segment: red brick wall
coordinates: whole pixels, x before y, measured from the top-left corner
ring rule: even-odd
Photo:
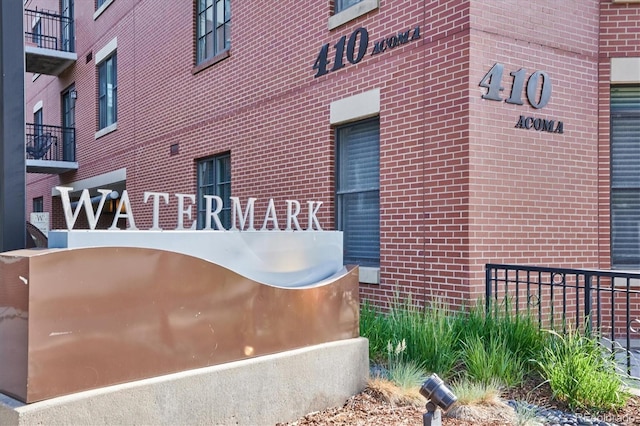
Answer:
[[[598,9],[596,0],[494,2],[381,0],[379,9],[330,31],[327,27],[332,2],[282,2],[259,8],[255,2],[233,2],[231,57],[194,74],[194,3],[147,0],[116,0],[94,22],[92,2],[75,0],[77,63],[58,78],[42,76],[33,83],[27,74],[27,118],[37,100],[43,99],[45,124],[60,124],[60,92],[75,81],[78,97],[76,106],[78,171],[59,176],[29,175],[27,208],[30,212],[32,197],[45,196],[45,210],[58,215],[52,227],[63,227],[59,204],[52,205],[51,187],[126,167],[127,185],[139,229],[151,227],[151,204],[142,204],[143,191],[162,191],[171,194],[171,205],[161,208],[161,225],[166,229],[175,228],[177,209],[174,193],[196,193],[196,159],[231,151],[233,196],[256,197],[257,224],[270,196],[280,207],[287,198],[324,201],[319,217],[325,230],[334,228],[334,130],[329,124],[329,103],[373,89],[380,88],[381,285],[362,285],[362,296],[379,302],[410,293],[419,300],[445,295],[457,304],[483,292],[482,269],[485,262],[510,262],[577,267],[598,265],[598,236],[603,236],[603,223],[596,220],[603,208],[598,179],[598,97]],[[481,99],[480,79],[496,61],[505,65],[503,97],[511,90],[509,72],[522,68],[547,71],[554,85],[550,103],[538,111],[526,103],[521,106]],[[322,45],[328,43],[331,58],[334,44],[360,27],[368,29],[370,50],[375,41],[420,26],[421,38],[373,57],[369,53],[358,63],[315,79],[312,67]],[[118,130],[97,139],[97,89],[95,60],[84,60],[118,36]],[[520,114],[564,121],[565,133],[560,135],[513,128]],[[57,0],[30,1],[27,7],[46,3],[57,11]],[[170,145],[179,144],[179,154],[170,156]]]
[[[504,2],[474,3],[472,22],[470,89],[470,176],[470,261],[472,290],[479,294],[482,290],[483,264],[488,263],[508,263],[565,267],[597,267],[597,171],[597,83],[598,1],[573,1],[563,2],[543,1],[534,3]],[[502,99],[509,98],[513,79],[508,73],[524,68],[528,77],[535,71],[546,71],[552,85],[551,99],[545,107],[536,110],[526,99],[526,78],[520,105],[481,99],[486,90],[477,85],[496,62],[504,65]],[[564,122],[564,134],[515,128],[521,115]]]

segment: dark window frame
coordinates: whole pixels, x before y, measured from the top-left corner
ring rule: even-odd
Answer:
[[[231,171],[231,152],[227,152],[197,160],[196,170],[197,172],[196,182],[197,188],[197,229],[203,229],[205,225],[204,215],[206,206],[205,202],[204,195],[216,195],[222,198],[223,202],[223,208],[219,216],[221,220],[223,227],[228,230],[231,226],[231,207],[230,203],[232,176]],[[203,183],[204,178],[203,174],[207,174],[208,179]],[[212,222],[211,226],[214,230],[216,225]],[[207,170],[202,169],[207,166]]]
[[[368,267],[380,267],[380,127],[379,118],[375,117],[339,126],[335,130],[335,221],[336,229],[343,231],[344,264],[357,264]],[[356,160],[344,158],[346,154],[344,144],[353,143],[354,139],[348,139],[353,131],[359,131],[363,129],[370,132],[377,138],[373,144],[376,151],[375,156],[360,157]],[[342,164],[349,161],[363,168],[351,176],[351,181],[348,181],[347,167]],[[366,229],[351,229],[346,222],[350,220],[355,220],[358,227],[368,224],[370,227]],[[362,209],[356,215],[349,215],[348,209],[355,205]],[[357,176],[363,176],[360,182],[353,182]],[[370,180],[370,176],[375,176],[375,181]],[[371,221],[371,214],[377,216]]]
[[[610,169],[611,249],[611,263],[613,268],[626,269],[640,269],[640,177],[636,174],[640,166],[640,121],[640,85],[617,85],[611,87],[610,132]],[[628,140],[634,136],[638,139],[636,147],[634,139]]]
[[[40,212],[44,212],[44,199],[43,195],[38,197],[34,197],[32,200],[32,212],[36,213]]]
[[[43,47],[42,44],[43,40],[42,35],[42,27],[41,18],[38,18],[36,22],[34,24],[32,28],[32,32],[31,41],[37,45],[37,47]]]
[[[98,71],[98,131],[116,123],[117,123],[117,52],[114,52],[97,65]],[[112,83],[111,92],[112,106],[110,107],[108,103],[109,97],[109,83],[108,78],[110,74],[112,77]],[[111,119],[109,119],[109,110],[111,107]]]
[[[231,4],[230,0],[196,0],[195,11],[195,53],[196,65],[204,64],[211,65],[207,62],[215,63],[228,56],[224,54],[231,48]]]
[[[43,135],[43,108],[40,108],[33,112],[34,134],[34,145],[38,138],[39,137]]]

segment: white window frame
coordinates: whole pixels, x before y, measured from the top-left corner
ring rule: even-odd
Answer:
[[[93,15],[93,19],[96,20],[112,3],[116,0],[105,0],[102,4],[98,6]],[[96,2],[96,6],[97,6],[99,2],[97,0]]]

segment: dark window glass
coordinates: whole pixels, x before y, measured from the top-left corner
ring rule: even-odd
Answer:
[[[32,32],[32,42],[36,44],[38,47],[42,47],[42,32],[41,19],[38,19],[36,23],[33,25]]]
[[[197,64],[216,55],[230,48],[231,41],[230,36],[231,15],[230,0],[197,0],[196,44],[197,54]]]
[[[380,261],[379,190],[379,121],[375,119],[338,128],[336,139],[337,143],[336,158],[336,213],[337,229],[343,231],[344,249],[344,264],[358,264],[362,266],[379,266]]]
[[[35,197],[37,198],[33,198],[33,212],[44,212],[44,208],[43,197]]]
[[[35,137],[34,142],[38,142],[40,138],[43,134],[43,113],[42,109],[38,109],[38,110],[34,112],[34,131]]]
[[[36,130],[37,132],[39,127],[41,130],[41,128],[43,124],[43,116],[42,109],[38,109],[38,110],[34,112],[34,123]]]
[[[618,268],[640,268],[640,87],[613,87],[611,93],[611,231],[612,265]]]
[[[363,0],[336,0],[335,3],[335,13],[341,12],[342,11],[362,1]]]
[[[99,99],[99,130],[117,122],[117,56],[114,54],[98,65]]]
[[[73,19],[74,5],[73,0],[61,0],[60,8],[62,17],[61,22],[62,29],[61,33],[62,37],[62,51],[74,52],[74,42]]]
[[[225,229],[229,229],[231,224],[230,198],[231,194],[231,169],[230,154],[227,153],[205,159],[198,162],[198,198],[197,202],[198,206],[198,213],[197,228],[202,229],[205,225],[205,219],[206,207],[204,195],[218,195],[223,201],[223,208],[219,216],[222,224]],[[216,224],[212,221],[211,228],[216,229]],[[214,204],[213,209],[216,209]]]
[[[62,128],[63,146],[63,161],[75,161],[75,107],[76,95],[75,86],[72,86],[62,93],[62,122],[63,130]]]

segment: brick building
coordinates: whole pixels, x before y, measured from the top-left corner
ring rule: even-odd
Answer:
[[[272,197],[279,215],[285,215],[289,199],[323,201],[317,215],[322,228],[345,230],[345,262],[361,264],[361,295],[374,301],[409,292],[419,298],[442,294],[459,303],[483,294],[483,265],[492,262],[599,268],[640,269],[640,2],[628,0],[436,1],[337,0],[272,3],[268,9],[250,1],[60,0],[26,0],[25,9],[27,152],[27,212],[49,211],[51,229],[65,227],[57,185],[77,189],[127,191],[139,230],[153,226],[152,201],[144,202],[144,191],[169,193],[167,205],[161,198],[159,224],[164,230],[177,227],[178,194],[194,194],[193,215],[203,226],[204,194],[216,194],[225,200],[222,219],[230,227],[229,195],[239,198],[243,206],[254,196],[257,228]],[[109,204],[100,218],[100,227],[110,227],[118,208]]]

